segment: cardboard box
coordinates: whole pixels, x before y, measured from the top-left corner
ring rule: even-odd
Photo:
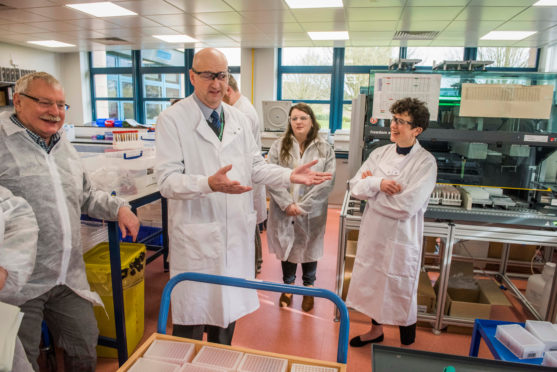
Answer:
[[[510,244],[509,260],[522,261],[530,261],[535,254],[538,246],[534,245]],[[495,242],[489,242],[488,258],[501,258],[503,249],[503,243]]]
[[[347,240],[351,240],[356,241],[358,240],[359,232],[359,230],[350,230],[346,235]]]
[[[425,252],[428,253],[435,253],[436,237],[425,237],[424,248]]]
[[[421,270],[419,278],[417,299],[418,307],[418,312],[434,313],[436,305],[436,294],[434,290],[427,272]]]
[[[0,90],[0,106],[5,106],[7,105],[6,92],[2,90]]]
[[[346,256],[345,259],[344,277],[343,282],[343,288],[341,297],[345,302],[350,282],[352,273],[355,260],[355,256]]]
[[[445,314],[448,315],[461,318],[470,318],[474,319],[478,318],[487,319],[491,319],[491,309],[493,305],[510,306],[510,303],[497,284],[491,279],[481,279],[476,281],[479,288],[478,297],[473,301],[466,301],[456,295],[452,296],[448,294],[447,299],[447,303],[445,307]],[[448,332],[456,333],[471,334],[473,329],[472,327],[453,326],[451,325],[447,327]]]
[[[354,257],[356,256],[357,248],[357,241],[352,240],[348,240],[346,246],[346,256],[350,256]]]

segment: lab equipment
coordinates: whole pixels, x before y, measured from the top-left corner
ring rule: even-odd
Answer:
[[[505,346],[520,359],[539,358],[543,357],[545,346],[542,342],[535,337],[519,324],[505,324],[501,325],[498,325],[496,329],[495,338]]]
[[[149,359],[153,359],[175,364],[182,365],[191,361],[195,351],[195,344],[184,342],[177,342],[165,340],[155,340],[150,346],[148,350],[145,352],[144,357]]]
[[[557,331],[550,322],[544,321],[540,321],[526,320],[525,325],[526,330],[530,332],[534,336],[545,344],[545,352],[557,350]]]
[[[233,350],[222,349],[208,346],[203,346],[192,361],[192,364],[195,364],[204,366],[217,367],[225,371],[229,371],[231,372],[236,371],[241,361],[244,354],[241,352]]]
[[[240,363],[237,369],[238,372],[286,372],[288,365],[288,360],[286,359],[272,357],[252,354],[245,354]]]

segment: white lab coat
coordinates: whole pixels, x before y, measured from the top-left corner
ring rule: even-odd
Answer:
[[[300,158],[300,149],[298,143],[294,137],[290,153],[291,157],[287,167],[293,168],[317,159],[318,163],[311,169],[320,172],[330,172],[334,178],[319,185],[307,186],[295,184],[287,188],[267,188],[271,196],[269,219],[267,225],[267,235],[269,251],[275,254],[279,260],[295,263],[315,262],[323,256],[324,235],[326,225],[328,202],[328,195],[332,189],[334,183],[335,167],[335,155],[331,146],[319,137],[312,142]],[[279,164],[283,137],[274,142],[269,151],[268,161],[273,164]],[[306,213],[296,217],[288,216],[284,211],[291,203],[295,203]]]
[[[386,145],[373,151],[350,182],[351,195],[367,202],[362,218],[354,267],[346,301],[347,305],[369,316],[380,323],[393,325],[406,326],[416,323],[417,315],[417,291],[423,235],[423,221],[429,198],[436,181],[437,167],[435,158],[417,142],[407,156],[396,154],[396,144]],[[402,187],[402,192],[391,196],[379,190],[382,178],[396,180]],[[369,169],[373,176],[362,179],[360,174]]]
[[[5,285],[0,291],[0,301],[11,303],[17,302],[13,299],[27,282],[31,275],[34,267],[37,249],[37,239],[39,230],[34,213],[31,207],[23,198],[14,196],[8,189],[0,186],[0,266],[8,271],[8,276]]]
[[[157,157],[155,169],[161,194],[168,199],[169,243],[170,247],[169,258],[171,277],[183,272],[198,272],[251,279],[255,276],[253,261],[246,258],[254,256],[254,237],[256,220],[252,192],[240,194],[228,194],[212,191],[208,184],[208,177],[224,166],[232,164],[232,168],[227,174],[228,178],[249,186],[258,183],[286,187],[289,183],[291,170],[265,163],[255,142],[245,115],[223,102],[225,127],[221,143],[205,120],[201,110],[192,95],[170,107],[160,114],[157,122],[156,141]],[[173,323],[187,325],[206,324],[226,327],[232,322],[257,309],[259,305],[256,291],[201,283],[182,282],[174,290],[171,298]]]
[[[33,209],[39,228],[35,266],[31,277],[22,290],[18,292],[12,302],[17,305],[37,297],[58,285],[66,285],[81,297],[97,305],[103,305],[100,296],[90,290],[86,275],[81,242],[81,226],[80,217],[82,213],[98,219],[116,220],[118,211],[121,206],[130,206],[125,200],[112,196],[108,193],[93,188],[83,166],[79,155],[73,146],[67,139],[63,130],[59,131],[61,139],[52,149],[49,154],[30,138],[25,129],[14,124],[10,119],[12,113],[3,111],[0,115],[0,185],[10,190],[13,194],[24,198]]]
[[[261,127],[259,118],[256,110],[247,97],[241,95],[240,97],[233,106],[239,110],[247,116],[251,123],[251,129],[257,146],[261,150]],[[263,223],[267,218],[267,213],[266,194],[265,185],[261,184],[254,184],[253,188],[254,208],[257,213],[257,223]]]

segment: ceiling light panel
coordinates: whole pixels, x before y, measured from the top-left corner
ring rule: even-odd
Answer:
[[[138,15],[134,12],[110,2],[97,2],[95,3],[71,4],[66,4],[66,6],[80,11],[97,17],[112,17],[121,16]]]
[[[481,36],[481,40],[521,40],[533,35],[537,31],[492,31],[482,37]]]
[[[557,6],[557,0],[540,0],[534,4],[532,5],[535,6]]]
[[[74,44],[70,44],[54,40],[40,40],[36,41],[27,41],[27,43],[38,45],[46,47],[58,48],[61,47],[72,47],[76,46]]]
[[[332,8],[343,7],[342,0],[285,0],[287,4],[291,9],[312,8]]]
[[[308,32],[308,34],[312,40],[347,40],[349,39],[349,35],[347,31],[337,31],[333,32]]]

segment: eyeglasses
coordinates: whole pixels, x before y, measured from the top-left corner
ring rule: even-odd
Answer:
[[[46,99],[38,98],[29,95],[24,93],[19,93],[19,94],[28,98],[36,102],[41,108],[45,108],[45,109],[49,108],[53,105],[57,106],[58,110],[62,111],[62,110],[66,111],[69,110],[70,106],[68,104],[60,102],[54,102]]]
[[[407,125],[413,126],[413,122],[410,122],[394,116],[392,118],[392,122],[393,122],[398,125],[409,124]]]
[[[192,67],[192,71],[203,79],[209,81],[213,81],[215,78],[220,81],[224,81],[228,79],[229,73],[226,71],[216,72],[216,73],[208,71],[197,71],[193,68]]]
[[[295,116],[293,117],[292,117],[288,120],[293,121],[299,120],[306,121],[310,119],[310,117],[308,116]]]

